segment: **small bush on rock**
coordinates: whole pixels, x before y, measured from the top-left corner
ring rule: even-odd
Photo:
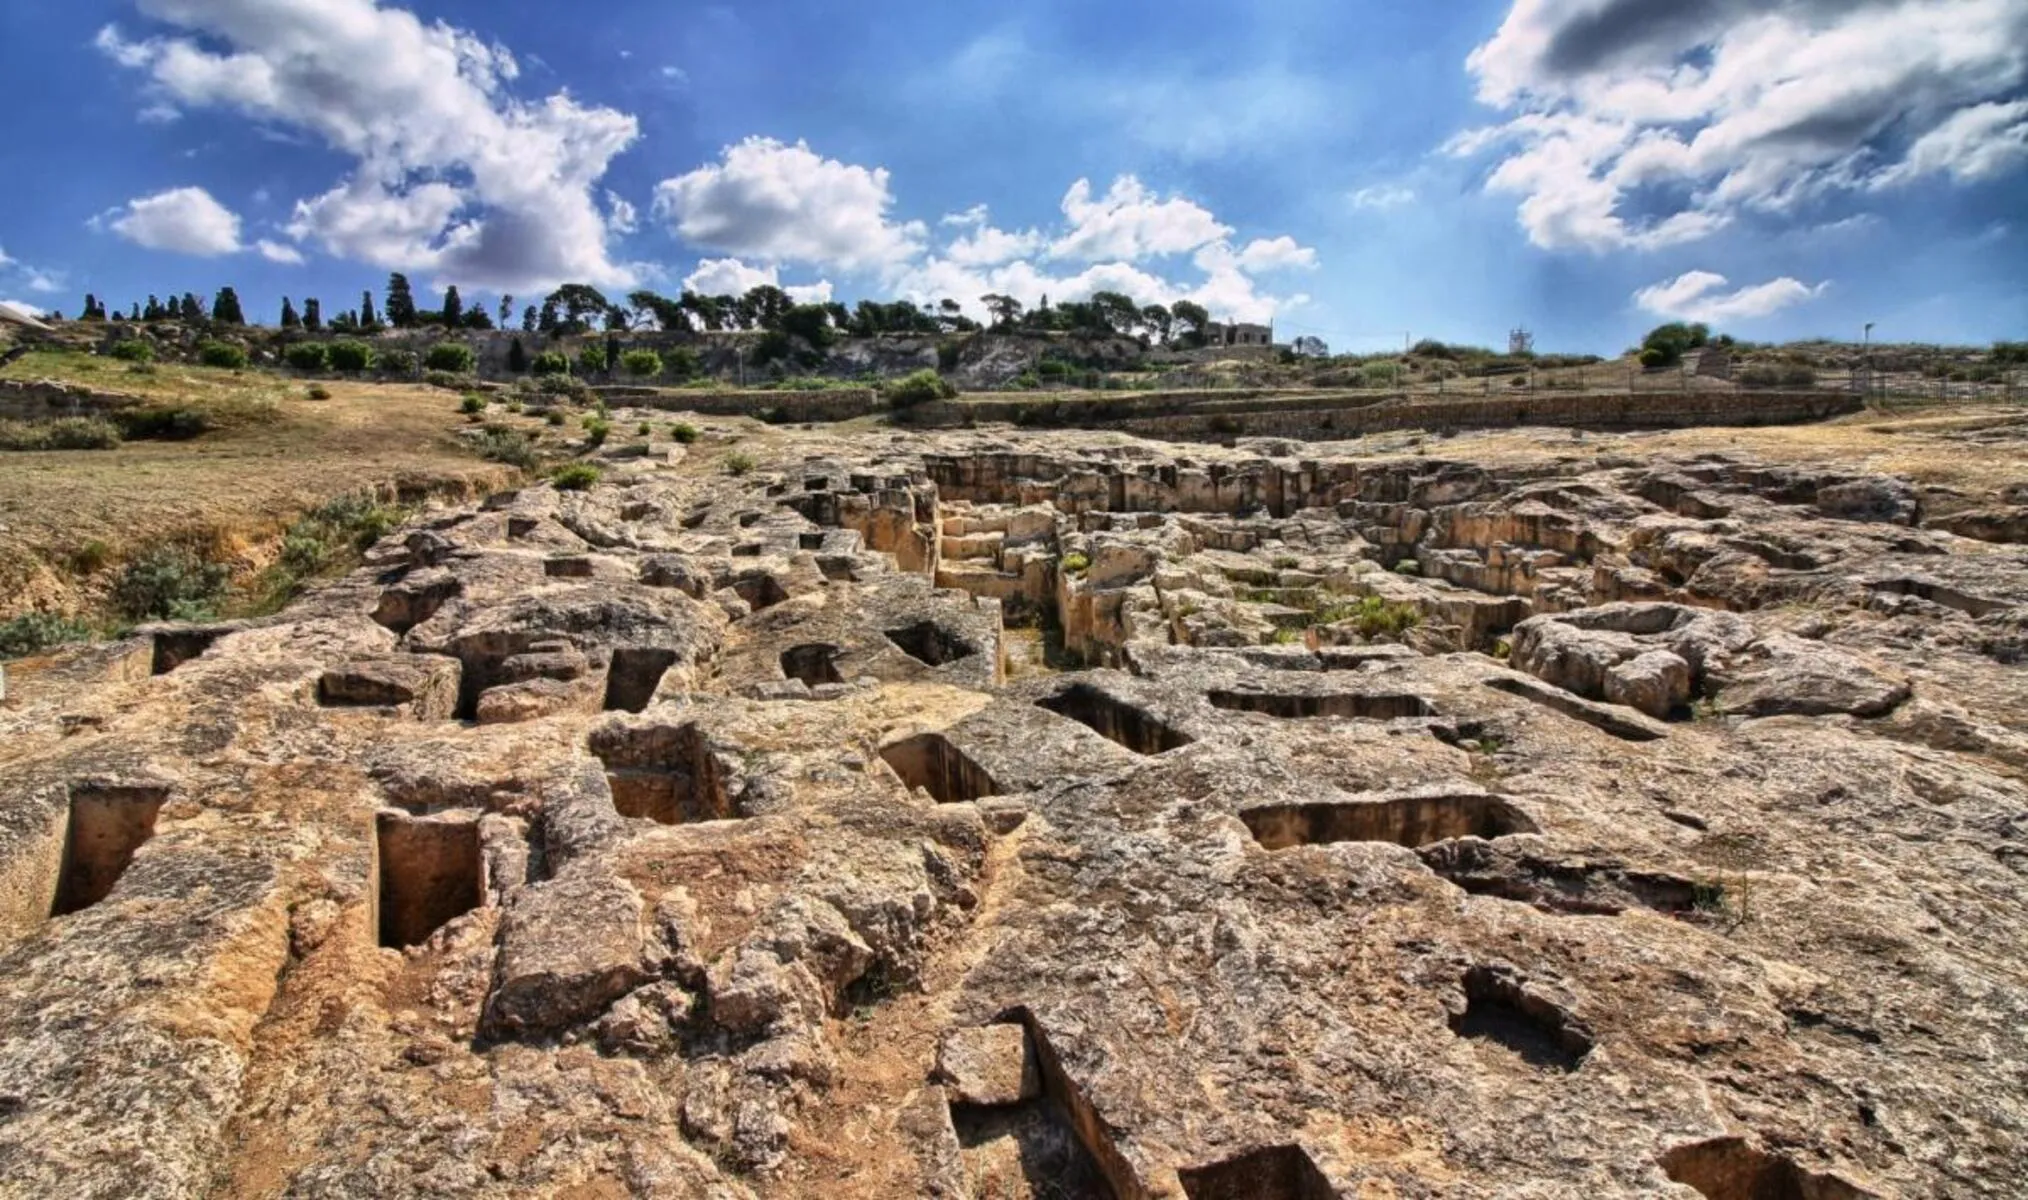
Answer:
[[[208,620],[214,616],[216,606],[225,596],[230,571],[222,564],[210,563],[182,546],[156,546],[128,563],[114,584],[111,598],[118,611],[132,619]]]
[[[528,437],[518,431],[501,426],[489,426],[483,431],[478,448],[481,457],[525,470],[533,468],[537,462],[535,448]]]
[[[624,369],[629,375],[639,378],[648,378],[660,375],[664,368],[663,359],[655,351],[648,349],[639,349],[626,352],[622,357],[621,363]]]
[[[151,343],[136,339],[130,339],[115,343],[110,350],[111,356],[116,359],[133,363],[152,363],[156,356],[154,347]]]
[[[677,443],[685,445],[693,444],[700,439],[700,432],[696,427],[686,422],[678,422],[671,426],[670,431],[671,436]]]
[[[203,365],[220,369],[239,370],[247,368],[249,360],[246,350],[241,347],[226,343],[208,342],[201,345],[198,352],[200,361]]]
[[[373,367],[375,358],[373,348],[365,343],[353,341],[336,342],[329,347],[328,358],[331,369],[342,372],[363,372]]]
[[[0,624],[0,660],[26,657],[60,645],[89,639],[92,631],[82,624],[56,615],[36,612],[26,614]]]
[[[552,482],[557,489],[563,491],[584,491],[595,485],[601,477],[602,473],[598,467],[585,463],[576,463],[559,468],[552,477]]]
[[[954,398],[957,390],[933,370],[923,369],[894,382],[887,387],[886,394],[890,409],[904,409],[939,400]]]
[[[295,369],[310,372],[326,371],[331,365],[331,348],[321,343],[299,343],[288,347],[284,353],[284,358],[287,365]]]
[[[471,374],[476,367],[476,356],[471,346],[461,343],[446,342],[432,346],[427,353],[425,365],[428,370],[459,375]]]

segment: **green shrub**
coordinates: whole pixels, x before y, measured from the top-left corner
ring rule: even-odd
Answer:
[[[212,619],[216,606],[225,596],[230,572],[225,565],[207,562],[186,548],[159,544],[128,563],[116,580],[110,597],[118,612],[134,620],[168,619],[197,621]]]
[[[598,467],[585,463],[576,463],[561,467],[552,476],[552,482],[559,491],[584,491],[595,485],[601,477],[602,473]]]
[[[206,366],[223,369],[238,370],[245,369],[248,365],[249,361],[246,349],[229,343],[207,342],[200,345],[198,351],[200,362]]]
[[[87,640],[91,637],[91,630],[82,624],[52,614],[33,612],[0,623],[0,660],[21,658],[37,654],[54,647],[68,643]]]
[[[1071,364],[1059,360],[1045,359],[1038,363],[1034,369],[1034,374],[1045,380],[1057,380],[1068,376],[1072,370]]]
[[[122,440],[121,430],[115,423],[102,418],[60,418],[55,420],[38,422],[0,421],[0,450],[27,451],[77,450],[99,450],[116,448]]]
[[[149,342],[136,339],[118,341],[110,349],[110,356],[116,359],[132,363],[152,363],[156,356],[154,346]]]
[[[519,399],[511,399],[505,403],[504,407],[507,412],[511,414],[518,415],[522,414],[524,410],[524,403]]]
[[[561,427],[566,423],[567,415],[565,410],[553,407],[546,413],[545,418],[547,424],[553,427]]]
[[[1397,364],[1391,361],[1377,361],[1364,364],[1361,369],[1362,381],[1365,387],[1376,388],[1393,386],[1396,381],[1399,368]]]
[[[670,427],[670,433],[673,439],[680,444],[687,445],[693,444],[698,441],[701,435],[699,430],[694,426],[686,422],[677,422]]]
[[[331,364],[331,348],[322,343],[305,342],[289,346],[284,353],[284,361],[292,368],[308,372],[319,372],[329,369]]]
[[[373,348],[364,342],[344,341],[331,344],[328,350],[328,359],[331,369],[342,372],[363,372],[374,367],[375,355]]]
[[[957,369],[963,347],[963,343],[951,339],[939,343],[937,350],[939,371],[947,372]]]
[[[332,393],[328,388],[322,385],[313,385],[307,388],[306,393],[308,399],[318,401],[331,399]]]
[[[414,352],[403,349],[391,349],[380,353],[377,367],[383,373],[410,378],[416,374],[419,364],[418,356]]]
[[[905,409],[942,399],[950,399],[957,395],[956,389],[934,371],[925,369],[888,384],[885,395],[891,409]]]
[[[581,348],[577,357],[577,367],[583,374],[590,375],[603,373],[608,367],[606,349],[603,343],[594,341],[586,344]]]
[[[1367,639],[1385,636],[1397,636],[1420,625],[1423,619],[1421,611],[1412,604],[1388,602],[1377,596],[1367,596],[1355,602],[1330,606],[1316,612],[1316,623],[1325,625],[1352,622],[1358,634]]]
[[[723,464],[727,473],[734,476],[743,476],[753,471],[757,464],[751,456],[741,451],[734,451],[725,456]]]
[[[598,416],[587,416],[582,423],[588,443],[591,447],[596,448],[604,444],[612,432],[612,422]]]
[[[427,385],[444,390],[462,391],[471,387],[475,380],[468,374],[460,374],[432,369],[424,374],[424,381]]]
[[[1656,347],[1648,347],[1641,350],[1638,355],[1638,362],[1644,368],[1650,370],[1657,370],[1673,364],[1666,350]]]
[[[1041,380],[1032,370],[1023,373],[1015,379],[1014,386],[1024,390],[1038,390],[1041,386]]]
[[[487,401],[485,397],[476,393],[468,393],[463,396],[460,406],[460,412],[469,415],[477,415],[483,413],[487,407]]]
[[[1394,572],[1399,575],[1411,577],[1419,577],[1422,573],[1421,565],[1417,559],[1404,559],[1395,566]]]
[[[525,470],[533,468],[537,462],[534,445],[524,433],[501,426],[488,426],[483,432],[477,448],[481,457]]]
[[[646,437],[652,434],[652,422],[642,421],[638,425],[636,431],[638,435]]]
[[[115,411],[111,416],[126,440],[189,440],[209,431],[214,426],[211,418],[202,411],[184,408],[145,407]]]
[[[428,350],[424,365],[429,370],[461,375],[472,373],[476,366],[476,354],[470,346],[462,343],[448,342],[435,345]]]
[[[544,351],[535,357],[530,364],[530,373],[539,377],[568,375],[570,371],[570,359],[561,351]]]
[[[688,380],[698,375],[701,369],[701,359],[695,350],[687,347],[680,347],[670,352],[665,361],[665,368],[672,377],[679,381]]]
[[[540,394],[583,400],[592,395],[589,386],[568,375],[547,375],[540,378],[537,387]]]
[[[1061,573],[1074,576],[1083,574],[1089,570],[1091,563],[1089,556],[1081,552],[1073,552],[1063,557],[1060,564]]]
[[[657,376],[663,372],[664,366],[661,356],[652,349],[637,349],[625,352],[622,357],[621,365],[628,374],[638,378],[647,378]]]

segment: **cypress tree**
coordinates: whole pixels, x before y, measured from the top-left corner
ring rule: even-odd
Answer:
[[[301,321],[289,298],[285,296],[283,300],[280,321],[280,327],[285,330],[301,329]]]
[[[320,301],[313,297],[306,299],[303,312],[303,324],[307,332],[318,332],[322,330],[323,326]]]
[[[454,284],[446,289],[443,312],[443,324],[450,329],[458,329],[463,319],[463,305],[458,289]]]
[[[511,373],[522,374],[526,372],[529,366],[529,360],[521,339],[518,335],[512,339],[507,357],[507,366]]]
[[[398,329],[411,328],[418,323],[417,312],[409,282],[403,274],[395,273],[390,276],[386,292],[384,315],[388,324]],[[362,319],[371,324],[371,318],[367,311],[362,311]]]
[[[356,320],[358,325],[363,329],[371,330],[377,328],[380,323],[373,306],[373,299],[370,290],[363,293],[362,305],[358,312]]]
[[[206,320],[204,307],[202,303],[194,293],[185,292],[180,302],[180,316],[185,323],[200,324]]]
[[[244,316],[234,288],[224,287],[217,293],[212,309],[212,320],[220,324],[229,325],[244,325]]]

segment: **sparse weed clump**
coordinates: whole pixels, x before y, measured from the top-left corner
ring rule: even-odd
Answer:
[[[1377,596],[1367,596],[1353,602],[1329,606],[1316,613],[1316,623],[1328,626],[1351,621],[1359,636],[1369,640],[1385,637],[1396,637],[1421,625],[1423,620],[1422,612],[1412,604],[1389,602]]]
[[[533,443],[524,433],[499,425],[493,425],[483,429],[477,449],[483,458],[525,470],[531,469],[536,465],[537,457]]]
[[[677,422],[670,427],[670,435],[679,444],[688,445],[696,443],[701,435],[700,431],[694,426],[686,422]]]
[[[757,464],[752,456],[742,451],[733,451],[725,456],[723,463],[726,472],[735,477],[747,475],[753,471]]]
[[[0,420],[0,450],[24,451],[101,450],[117,448],[123,439],[120,428],[109,420],[79,417],[37,422]]]
[[[1091,562],[1089,556],[1081,552],[1072,552],[1061,559],[1060,568],[1063,573],[1070,576],[1077,576],[1082,575],[1090,570]]]
[[[588,444],[593,448],[602,447],[609,437],[613,428],[611,422],[599,416],[587,416],[582,423]]]
[[[316,401],[329,400],[332,396],[331,390],[323,385],[312,385],[305,391],[308,399]]]

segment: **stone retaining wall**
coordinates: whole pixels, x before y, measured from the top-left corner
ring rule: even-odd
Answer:
[[[1469,399],[1368,399],[1348,394],[1312,400],[1299,396],[1263,397],[1250,401],[1205,402],[1156,413],[1103,400],[1087,405],[986,402],[948,402],[915,410],[915,423],[937,426],[1005,422],[1045,427],[1066,425],[1110,429],[1168,440],[1219,440],[1238,437],[1283,437],[1306,440],[1328,440],[1396,430],[1438,431],[1543,426],[1606,430],[1785,424],[1815,421],[1862,410],[1861,398],[1842,391],[1585,395],[1561,394]]]
[[[710,416],[768,416],[780,423],[835,422],[866,416],[884,409],[877,393],[871,389],[839,389],[804,391],[746,392],[722,392],[699,390],[663,390],[633,387],[604,387],[594,391],[610,404],[652,408],[672,412],[690,411]]]

